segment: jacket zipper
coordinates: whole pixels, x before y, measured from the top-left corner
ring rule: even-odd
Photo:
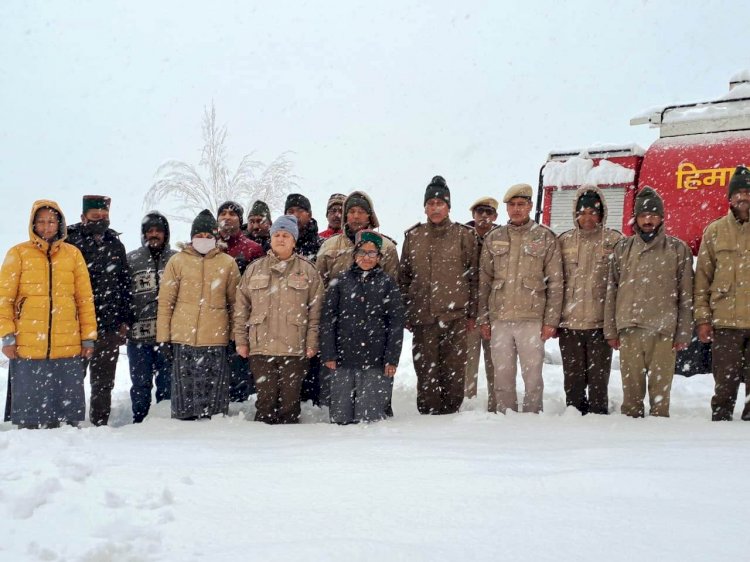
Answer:
[[[201,314],[203,309],[204,299],[205,275],[205,256],[203,256],[201,258],[201,298],[199,302],[199,307],[198,318],[196,322],[195,345],[196,347],[199,335],[199,330]]]
[[[48,281],[49,303],[48,326],[48,331],[47,348],[46,359],[50,360],[51,348],[52,324],[53,298],[52,289],[52,273],[51,250],[51,245],[48,245],[47,253],[48,269]]]

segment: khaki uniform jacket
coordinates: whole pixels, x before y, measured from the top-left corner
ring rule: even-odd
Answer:
[[[615,245],[624,237],[621,233],[606,227],[607,207],[603,193],[597,188],[590,186],[584,186],[577,191],[573,209],[575,227],[559,236],[559,241],[563,260],[564,282],[564,296],[560,327],[575,330],[591,330],[603,328],[605,299],[608,279],[609,261]],[[584,231],[578,225],[575,215],[579,198],[587,191],[597,191],[602,202],[603,211],[601,224],[594,231]]]
[[[272,252],[249,265],[239,285],[234,320],[234,332],[236,345],[249,345],[249,355],[289,356],[304,356],[308,347],[317,351],[319,346],[319,326],[323,301],[323,284],[315,266],[307,260],[295,254],[286,261],[279,260]]]
[[[619,332],[626,328],[637,327],[658,333],[671,338],[675,344],[689,344],[692,337],[692,299],[693,283],[692,254],[687,245],[679,239],[666,235],[662,226],[654,239],[646,244],[638,233],[620,241],[615,247],[610,262],[607,292],[605,302],[604,335],[606,339],[617,339]]]
[[[324,242],[319,251],[316,261],[316,266],[326,288],[330,282],[341,274],[349,270],[354,260],[353,252],[354,244],[345,232],[331,237]],[[399,258],[396,246],[391,240],[383,236],[382,256],[380,260],[380,265],[384,272],[397,280],[399,265]]]
[[[730,210],[727,215],[709,224],[704,232],[696,266],[694,296],[695,324],[711,323],[718,328],[750,329],[750,223],[741,224]]]
[[[559,323],[563,297],[563,274],[560,249],[556,236],[550,229],[530,220],[520,227],[510,224],[497,227],[485,236],[480,265],[480,324],[497,321],[516,321],[539,320],[544,325],[557,327]]]
[[[472,228],[452,221],[447,217],[440,225],[429,223],[416,225],[406,231],[398,278],[399,285],[407,308],[408,323],[412,325],[430,325],[440,321],[447,322],[463,318],[477,319],[477,275],[478,243],[476,234]]]
[[[217,248],[203,256],[188,245],[170,259],[166,266],[161,282],[158,299],[157,329],[156,342],[169,342],[199,347],[228,345],[230,337],[232,311],[235,301],[236,289],[240,279],[239,269],[234,259]]]

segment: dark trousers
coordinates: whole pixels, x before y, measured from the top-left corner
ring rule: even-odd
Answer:
[[[573,406],[582,413],[608,414],[608,385],[611,367],[612,349],[605,340],[601,329],[587,330],[580,330],[560,329],[559,334],[559,344],[562,356],[564,375],[564,387],[566,395],[566,406]]]
[[[386,411],[389,401],[393,384],[393,378],[385,376],[383,367],[372,368],[365,370],[340,367],[331,372],[330,385],[330,423],[344,424],[379,421],[388,417]]]
[[[321,369],[322,367],[319,353],[316,356],[308,360],[308,368],[301,386],[301,401],[312,401],[313,405],[317,406],[321,406]]]
[[[466,318],[453,321],[414,326],[412,330],[413,334],[412,350],[417,378],[417,407],[420,414],[449,414],[458,412],[464,398],[464,380],[467,358],[466,331]]]
[[[111,394],[114,387],[117,362],[122,339],[116,331],[98,335],[92,357],[88,363],[91,389],[89,418],[92,424],[96,426],[107,425],[111,410]]]
[[[150,409],[152,389],[155,381],[156,389],[156,403],[170,399],[171,393],[171,374],[172,366],[171,361],[160,352],[158,346],[152,343],[142,343],[128,342],[127,349],[132,386],[130,392],[134,423],[140,423],[147,416]]]
[[[238,355],[236,351],[236,345],[234,341],[231,341],[227,347],[227,354],[230,371],[229,397],[231,402],[243,402],[247,400],[251,394],[256,392],[254,381],[250,371],[249,360]]]
[[[732,418],[740,383],[747,368],[750,364],[750,329],[730,329],[718,328],[714,330],[712,349],[713,363],[713,374],[715,382],[715,390],[711,401],[712,415],[712,421],[728,421]],[[750,420],[749,381],[745,380],[745,403],[742,414],[742,420]]]
[[[287,356],[266,356],[252,355],[250,359],[250,368],[254,378],[257,391],[256,412],[255,421],[271,424],[286,424],[298,422],[301,409],[300,404],[300,393],[303,379],[308,371],[309,360],[303,357]]]

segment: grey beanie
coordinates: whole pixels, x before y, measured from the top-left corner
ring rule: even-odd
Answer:
[[[278,231],[285,231],[289,233],[294,237],[295,241],[298,239],[299,232],[298,225],[298,221],[296,217],[292,215],[280,215],[273,223],[270,229],[271,236]]]

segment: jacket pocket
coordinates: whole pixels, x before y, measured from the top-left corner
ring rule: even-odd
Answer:
[[[510,242],[499,240],[501,241],[492,241],[488,247],[493,261],[493,269],[495,277],[496,277],[505,273],[506,265],[510,249]]]
[[[267,315],[265,311],[251,315],[247,323],[249,345],[251,350],[263,348],[267,343],[268,335],[267,325],[265,322]]]
[[[288,327],[286,333],[286,343],[291,354],[305,354],[307,326],[308,322],[307,317],[299,313],[289,312],[287,315],[287,321]]]
[[[15,317],[16,319],[20,319],[22,313],[23,307],[26,301],[27,297],[22,297],[16,302],[15,309]]]
[[[523,278],[522,284],[524,289],[522,293],[524,296],[524,308],[536,314],[542,314],[544,309],[546,284],[543,279],[528,276]]]
[[[503,296],[502,289],[505,283],[505,279],[497,279],[493,281],[491,288],[491,292],[489,297],[488,308],[490,313],[498,311],[502,308],[503,302]]]

